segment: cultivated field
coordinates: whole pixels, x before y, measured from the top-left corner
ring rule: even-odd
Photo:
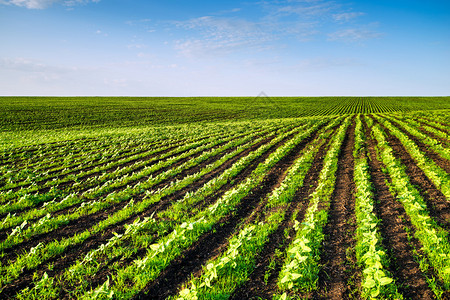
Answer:
[[[449,299],[450,294],[450,102],[448,98],[156,98],[1,98],[0,193],[0,299],[296,299]]]

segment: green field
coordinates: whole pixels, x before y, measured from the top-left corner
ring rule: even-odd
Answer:
[[[155,98],[93,97],[89,98],[81,97],[48,98],[44,97],[0,97],[0,117],[1,123],[0,131],[68,128],[66,127],[84,128],[93,126],[106,127],[116,127],[150,125],[170,125],[203,122],[232,121],[253,119],[262,120],[280,118],[294,118],[312,116],[334,115],[354,113],[378,113],[400,111],[450,109],[450,97],[347,97],[311,97],[307,98],[285,97],[259,97],[247,98],[243,97],[227,98],[220,97],[186,98]]]
[[[2,97],[0,103],[0,299],[448,299],[450,294],[450,97],[367,97],[145,98],[80,98]]]

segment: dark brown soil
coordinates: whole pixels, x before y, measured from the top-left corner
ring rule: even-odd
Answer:
[[[423,120],[418,120],[414,119],[421,125],[418,128],[421,132],[427,135],[428,135],[434,139],[439,141],[442,143],[446,144],[447,146],[450,145],[450,135],[447,136],[447,139],[445,139],[436,135],[436,134],[430,131],[423,126],[426,125],[435,129],[443,133],[448,133],[443,130],[439,128],[428,123],[421,121]]]
[[[448,173],[450,173],[450,161],[444,158],[443,158],[438,154],[428,149],[428,145],[425,144],[405,130],[397,123],[397,122],[393,121],[391,123],[395,126],[411,140],[418,146],[421,151],[425,153],[427,157],[431,158],[436,164]],[[389,133],[389,130],[385,131]]]
[[[286,213],[285,219],[274,233],[270,236],[261,253],[258,257],[255,264],[255,268],[244,285],[234,292],[230,299],[234,300],[247,299],[270,299],[272,295],[278,292],[277,279],[283,263],[283,257],[277,257],[276,252],[283,253],[294,237],[292,230],[294,223],[291,219],[294,213],[297,213],[296,219],[300,222],[303,220],[309,201],[308,195],[312,193],[317,186],[317,181],[323,165],[323,159],[326,152],[327,143],[323,143],[306,175],[302,186],[296,193],[293,201]],[[289,230],[289,236],[287,239],[284,232]],[[269,266],[272,261],[274,261],[273,266]],[[270,275],[266,279],[266,273]]]
[[[391,259],[391,270],[399,288],[399,292],[403,294],[406,299],[434,299],[434,295],[429,287],[417,261],[412,254],[414,249],[420,249],[420,243],[413,237],[415,231],[401,203],[393,197],[385,181],[389,181],[389,177],[382,170],[382,165],[377,158],[375,149],[376,141],[372,138],[368,138],[368,148],[370,156],[369,164],[370,168],[370,173],[374,187],[375,201],[376,205],[375,209],[378,218],[381,219],[380,228],[384,246]],[[370,130],[364,122],[366,137],[370,137]],[[405,228],[409,230],[411,239],[409,239]]]
[[[419,121],[428,125],[429,126],[436,128],[436,129],[447,133],[450,134],[450,128],[447,127],[450,125],[446,124],[445,124],[438,120],[431,120],[425,117],[421,117]],[[430,121],[434,122],[448,128],[449,129],[445,129],[434,126],[430,124]]]
[[[389,130],[384,127],[380,124],[386,133],[387,141],[394,151],[394,155],[401,160],[402,164],[406,167],[405,170],[411,182],[419,191],[421,195],[425,200],[430,214],[437,222],[440,226],[450,231],[450,202],[448,202],[446,198],[434,185],[421,169],[417,166],[415,162],[399,139],[389,133]]]
[[[351,277],[354,276],[356,259],[349,254],[354,252],[349,250],[354,248],[356,242],[354,238],[356,228],[355,205],[355,185],[353,180],[354,162],[353,153],[355,124],[354,120],[348,129],[339,156],[336,182],[335,189],[331,198],[330,205],[328,212],[328,222],[323,231],[325,235],[320,264],[323,268],[319,274],[319,290],[316,298],[331,299],[348,299],[356,287],[349,284]]]

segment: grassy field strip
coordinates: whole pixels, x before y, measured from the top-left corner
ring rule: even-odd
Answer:
[[[421,132],[417,129],[407,123],[396,117],[395,120],[393,116],[381,115],[386,119],[392,122],[393,121],[400,125],[403,129],[423,143],[429,146],[429,149],[438,154],[443,158],[450,160],[450,148],[445,147],[437,140],[433,138],[428,135]]]
[[[126,207],[110,216],[93,227],[73,236],[49,243],[45,245],[42,244],[35,247],[27,253],[20,255],[14,263],[7,266],[0,266],[0,282],[2,287],[13,279],[18,277],[24,269],[33,269],[39,265],[44,261],[48,259],[64,252],[67,247],[82,243],[84,241],[92,235],[96,234],[102,231],[106,228],[131,217],[143,211],[149,206],[157,202],[163,197],[183,188],[187,186],[202,176],[210,172],[222,164],[229,159],[230,153],[221,159],[203,169],[199,172],[174,183],[150,194],[140,202]],[[125,190],[112,195],[119,201],[126,201],[132,199],[131,190]],[[147,189],[146,182],[140,185],[139,191]],[[298,131],[300,129],[294,129],[292,132]],[[192,163],[197,164],[194,160]]]
[[[372,132],[378,142],[376,150],[388,172],[391,179],[390,185],[393,190],[393,194],[402,204],[405,210],[416,230],[415,235],[422,245],[422,249],[427,255],[431,264],[438,274],[439,277],[443,282],[446,289],[450,288],[450,245],[448,241],[448,232],[438,226],[434,220],[429,215],[426,204],[420,193],[409,181],[409,179],[400,160],[393,155],[393,150],[386,141],[385,134],[378,124],[372,127]]]
[[[366,139],[362,126],[361,118],[359,115],[356,120],[355,137],[355,145],[353,155],[355,159],[354,178],[356,187],[355,206],[357,224],[356,237],[356,255],[358,263],[363,271],[363,280],[361,284],[361,297],[364,299],[402,299],[402,296],[398,294],[397,287],[390,273],[387,269],[389,266],[389,258],[382,244],[382,239],[380,235],[378,225],[380,221],[376,216],[374,212],[374,201],[373,186],[370,179],[367,151],[365,147]]]
[[[377,120],[387,128],[388,128],[390,132],[400,140],[404,146],[406,150],[411,156],[419,167],[433,183],[444,195],[449,202],[450,200],[450,175],[444,170],[438,166],[435,162],[430,159],[419,149],[417,145],[402,132],[388,121],[376,115]]]
[[[299,143],[313,133],[325,121],[321,121],[295,137],[280,147],[253,171],[250,177],[233,189],[228,191],[218,200],[215,203],[181,225],[176,227],[172,232],[152,245],[145,256],[139,260],[135,260],[133,264],[117,271],[117,275],[113,279],[112,283],[106,282],[97,289],[107,289],[115,294],[119,298],[129,298],[136,294],[150,282],[156,278],[160,273],[164,269],[169,265],[171,261],[198,239],[201,235],[209,231],[222,218],[231,212],[236,205],[254,188],[263,180],[269,170]],[[95,290],[85,296],[87,298],[92,297],[92,293],[96,294],[98,290]],[[340,122],[340,118],[334,120],[331,125],[335,125]]]
[[[248,276],[254,268],[255,259],[260,252],[267,241],[270,234],[276,230],[285,218],[285,214],[291,203],[298,188],[303,185],[303,181],[320,147],[333,132],[329,130],[319,135],[301,154],[288,170],[285,178],[278,188],[274,189],[268,197],[267,206],[263,215],[259,216],[260,222],[251,223],[247,225],[230,238],[229,245],[226,251],[218,257],[208,262],[200,276],[194,278],[184,285],[178,296],[172,297],[172,299],[195,299],[196,297],[200,299],[224,299],[231,295],[234,290],[248,280]]]
[[[23,231],[22,224],[12,230],[14,234],[10,234],[6,240],[0,242],[0,250],[3,251],[37,234],[42,234],[57,229],[60,225],[64,225],[73,220],[75,220],[84,215],[91,214],[104,209],[117,202],[115,197],[108,197],[103,201],[96,200],[93,205],[91,204],[83,206],[75,212],[71,212],[52,218],[48,210],[40,214],[46,215]],[[196,165],[201,162],[228,149],[251,141],[254,137],[250,135],[239,139],[231,141],[223,146],[214,150],[204,152],[202,155],[197,158],[192,159],[181,165],[173,169],[170,169],[153,178],[149,178],[145,183],[147,185],[147,189],[151,187],[149,184],[151,181],[154,185],[181,172],[183,170]],[[26,224],[26,220],[15,219],[17,223]],[[141,190],[134,186],[133,190]],[[76,199],[80,202],[80,198]]]
[[[94,274],[112,259],[122,256],[127,257],[135,254],[140,249],[147,248],[154,238],[156,232],[156,236],[162,236],[169,231],[176,225],[180,225],[189,216],[186,212],[192,205],[202,200],[216,191],[221,187],[231,180],[245,168],[254,160],[270,149],[271,147],[290,135],[291,132],[280,134],[269,143],[261,146],[257,149],[233,164],[230,168],[224,171],[220,176],[209,181],[201,188],[193,193],[189,193],[180,201],[175,202],[167,209],[158,214],[158,218],[146,218],[142,221],[136,219],[133,224],[128,225],[124,234],[114,236],[108,243],[101,245],[98,249],[94,249],[85,255],[85,257],[79,260],[73,265],[59,278],[53,279],[59,282],[63,281],[72,286],[78,286],[77,291],[83,291],[82,286],[86,286],[89,281],[85,280]],[[37,295],[45,290],[33,288],[24,291],[20,294],[26,298],[33,294]],[[175,221],[166,221],[168,216]],[[53,287],[54,293],[57,294],[57,287]],[[131,248],[128,242],[131,238]],[[36,282],[35,287],[41,286]],[[80,295],[75,294],[71,296],[76,297]],[[164,215],[163,219],[160,218]]]
[[[320,249],[324,236],[322,230],[327,222],[328,214],[329,201],[334,189],[336,178],[337,163],[340,150],[345,137],[347,129],[351,122],[351,117],[347,117],[342,125],[334,136],[330,143],[330,147],[325,156],[323,166],[319,176],[318,185],[316,189],[310,196],[310,203],[307,209],[303,222],[295,226],[296,235],[293,241],[288,247],[286,251],[286,258],[283,266],[279,274],[278,287],[284,291],[309,291],[316,288],[320,267],[318,263],[320,258]],[[319,204],[323,208],[319,210]]]

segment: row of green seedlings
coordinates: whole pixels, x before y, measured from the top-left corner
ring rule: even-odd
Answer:
[[[418,118],[414,118],[410,116],[396,116],[396,117],[401,118],[403,117],[403,120],[407,122],[411,125],[423,129],[421,130],[427,134],[430,134],[439,139],[439,142],[443,144],[447,147],[449,147],[450,145],[450,138],[449,133],[443,131],[435,127],[430,126],[431,124],[423,123],[426,122],[422,119]]]
[[[445,133],[447,134],[447,140],[448,138],[448,134],[450,131],[450,126],[445,124],[448,124],[448,120],[446,121],[442,121],[442,123],[437,122],[440,121],[433,118],[436,116],[430,116],[428,117],[432,119],[431,120],[427,118],[427,119],[422,118],[421,121],[437,128],[441,130]]]
[[[333,128],[341,120],[337,120],[324,129],[320,135],[304,149],[287,171],[285,177],[279,186],[270,193],[267,198],[267,203],[263,211],[257,216],[255,221],[248,224],[237,230],[230,239],[226,250],[219,256],[209,261],[203,268],[201,275],[194,277],[182,287],[177,296],[171,298],[180,300],[197,299],[226,299],[240,286],[244,284],[255,267],[256,259],[271,235],[285,219],[285,215],[294,199],[296,191],[303,185],[304,179],[314,160],[320,148],[333,132]]]
[[[9,162],[14,163],[22,161],[22,159],[28,159],[27,164],[31,161],[35,161],[37,156],[45,155],[47,152],[52,151],[59,156],[67,154],[66,147],[70,147],[69,150],[73,148],[72,153],[84,148],[83,153],[92,148],[86,146],[97,143],[101,145],[106,142],[109,146],[111,141],[117,143],[131,145],[140,141],[144,144],[153,142],[178,139],[192,136],[195,133],[199,134],[203,132],[214,132],[220,134],[235,130],[241,127],[251,127],[255,125],[250,122],[225,122],[221,123],[194,125],[160,126],[149,127],[144,129],[140,129],[136,131],[128,131],[126,135],[121,135],[99,132],[100,136],[98,135],[94,138],[86,138],[73,141],[64,141],[51,144],[44,144],[28,147],[7,150],[3,150],[2,157],[9,157]],[[131,134],[134,139],[129,139]],[[36,161],[42,160],[42,157]]]
[[[184,143],[189,143],[207,138],[213,139],[211,138],[222,136],[226,133],[219,130],[209,131],[203,130],[205,131],[191,133],[186,140],[185,135],[174,139],[168,139],[161,141],[157,144],[151,143],[147,140],[143,139],[138,139],[138,147],[135,147],[131,153],[127,152],[121,155],[123,147],[119,144],[115,147],[109,147],[110,149],[101,153],[102,161],[97,161],[91,166],[96,168],[87,172],[82,172],[77,176],[73,175],[69,176],[68,180],[48,181],[46,186],[53,186],[57,184],[80,178],[93,173],[112,168],[116,166],[120,166],[120,163],[128,163],[138,159],[155,153],[157,148],[160,151],[169,148]],[[50,175],[36,169],[36,167],[32,167],[33,174],[37,174],[39,181],[43,181],[47,179],[56,178],[55,174]],[[83,159],[82,164],[78,169],[82,169],[90,165],[90,161],[94,161],[98,156],[99,154],[93,153],[91,158],[87,153]],[[58,174],[59,177],[77,170],[74,166],[63,166],[62,173]],[[19,186],[16,184],[12,186],[7,185],[7,187],[13,187],[26,185],[27,182],[21,182]],[[245,132],[246,126],[242,126],[239,130],[241,132]],[[34,177],[28,179],[28,183],[31,181],[36,181]],[[113,151],[110,158],[107,153]],[[265,129],[268,127],[263,125],[261,129]],[[106,162],[110,162],[107,166],[103,166]],[[43,161],[42,166],[48,166]],[[50,168],[46,170],[50,173]],[[231,131],[236,133],[236,130]],[[134,141],[134,139],[129,140]],[[43,186],[38,187],[42,188]]]
[[[119,217],[128,216],[127,214],[123,215],[124,210],[131,214],[134,207],[136,206],[132,197],[137,193],[146,188],[151,188],[152,183],[144,182],[139,189],[132,190],[131,188],[121,192],[111,194],[101,201],[100,200],[90,203],[90,205],[83,205],[73,213],[68,213],[52,219],[49,215],[42,218],[27,230],[20,232],[21,225],[14,229],[20,231],[12,236],[17,238],[14,239],[8,239],[1,244],[4,247],[8,248],[13,246],[12,242],[19,242],[28,238],[33,234],[41,234],[45,232],[53,230],[65,224],[71,220],[75,220],[82,216],[88,215],[100,211],[113,204],[125,201],[130,201],[125,208],[114,215]],[[30,261],[25,253],[24,255],[18,257],[17,261],[11,265],[24,264],[30,267]],[[156,192],[155,195],[159,196],[164,195],[169,191],[173,191],[172,187],[177,185],[178,182],[175,182],[170,185]],[[64,239],[54,244],[63,245],[58,251],[63,251],[71,243],[67,243]],[[83,239],[76,239],[78,234],[68,240],[77,240],[77,242],[82,242],[88,237],[85,230],[81,235]],[[39,247],[44,247],[44,244],[40,244],[29,251],[34,255]],[[98,229],[94,229],[95,233],[106,227],[101,225]],[[148,205],[153,204],[145,200],[137,205],[144,203]],[[108,218],[105,224],[109,224],[114,218]],[[161,198],[155,197],[151,200],[158,200]],[[195,164],[197,160],[192,160],[191,163]],[[216,164],[214,167],[220,166],[220,164]],[[193,178],[189,178],[189,184]],[[54,254],[52,250],[48,253]],[[149,196],[153,194],[149,193],[146,195]],[[207,169],[212,169],[209,165]],[[10,241],[10,245],[5,243]],[[50,249],[52,245],[51,242],[49,246]],[[228,155],[225,159],[229,159]],[[10,275],[14,273],[8,272]],[[37,257],[39,262],[40,257]]]
[[[233,210],[249,192],[261,184],[269,171],[298,144],[315,132],[325,121],[321,121],[302,133],[300,133],[270,154],[267,159],[256,168],[247,178],[232,189],[228,191],[213,204],[210,205],[192,217],[188,218],[185,222],[177,226],[167,235],[157,240],[142,258],[136,260],[130,265],[117,270],[112,278],[112,282],[108,280],[102,285],[84,295],[85,298],[92,298],[95,294],[100,298],[106,298],[105,296],[113,295],[118,298],[125,299],[132,297],[140,291],[149,283],[156,279],[167,266],[186,249],[189,247],[203,235],[211,230],[224,217],[233,211]],[[332,123],[336,126],[340,120],[336,120]]]
[[[81,152],[105,147],[105,140],[91,139],[79,139],[74,141],[66,141],[55,144],[50,143],[48,144],[42,144],[28,147],[4,150],[1,151],[1,157],[0,164],[5,165],[29,165],[37,162],[55,154],[58,155],[75,155]]]
[[[163,168],[168,167],[175,162],[194,154],[208,149],[223,141],[222,139],[216,139],[205,145],[201,145],[201,142],[187,145],[183,147],[185,151],[181,151],[181,156],[175,156],[166,160],[161,159],[158,163],[143,169],[142,172],[129,174],[131,166],[122,168],[108,174],[108,176],[115,176],[93,189],[80,195],[73,193],[67,195],[61,200],[53,199],[54,195],[51,191],[44,195],[36,195],[30,194],[20,197],[17,202],[10,203],[0,207],[0,211],[4,214],[9,212],[0,225],[0,229],[4,230],[30,220],[45,216],[50,213],[81,203],[84,203],[86,199],[94,199],[108,193],[116,188],[155,172]],[[22,210],[26,208],[31,208],[37,205],[36,196],[41,201],[52,199],[51,201],[46,201],[43,206],[30,210],[18,215],[10,214],[16,210]],[[161,181],[165,177],[166,173],[161,173],[158,181],[156,176],[153,180],[155,184]],[[125,172],[123,176],[119,176],[123,170]],[[186,168],[191,165],[185,164]],[[157,156],[155,159],[162,158]],[[246,137],[240,140],[246,140]],[[210,153],[206,151],[204,154]],[[229,146],[232,144],[226,144]]]
[[[30,181],[34,172],[39,174],[47,172],[52,174],[67,168],[72,170],[85,161],[84,157],[88,155],[94,160],[104,161],[109,158],[114,159],[122,158],[159,145],[173,139],[169,138],[171,134],[164,134],[158,135],[150,131],[145,135],[140,135],[134,134],[132,139],[127,135],[125,138],[121,136],[105,136],[97,140],[87,139],[75,144],[76,150],[72,149],[72,143],[69,141],[62,151],[47,152],[40,155],[32,154],[28,161],[17,160],[8,165],[2,166],[2,170],[5,168],[16,168],[21,167],[22,176],[16,176],[14,181],[24,180],[24,176],[30,176],[26,181]],[[187,135],[183,134],[178,139],[180,143]]]
[[[30,186],[21,189],[15,192],[11,190],[4,193],[0,194],[0,198],[2,202],[29,194],[36,193],[37,201],[43,201],[38,198],[41,197],[47,198],[48,195],[43,196],[38,193],[41,188],[46,187],[52,187],[52,193],[45,193],[48,194],[52,194],[52,196],[57,196],[57,193],[62,193],[64,192],[57,189],[57,185],[75,181],[75,185],[83,185],[95,184],[95,181],[105,180],[125,174],[134,170],[138,170],[146,166],[148,163],[170,157],[179,153],[204,145],[209,142],[213,142],[220,136],[212,136],[206,139],[196,140],[180,146],[173,150],[155,157],[150,160],[140,160],[148,156],[171,148],[170,144],[161,149],[152,147],[146,152],[116,160],[102,166],[101,165],[87,171],[82,171],[77,174],[73,174],[69,175],[65,178],[54,178],[54,180],[47,182],[44,186],[40,186],[36,183],[34,183]],[[90,175],[117,167],[116,171],[107,173],[100,176],[88,176]],[[132,162],[133,164],[122,170],[120,166]],[[235,136],[236,134],[221,135],[222,138]],[[81,180],[87,177],[91,182],[85,183],[88,180]]]
[[[314,192],[309,196],[310,201],[302,223],[296,223],[294,227],[295,232],[295,236],[293,240],[286,250],[286,258],[279,274],[278,286],[281,290],[286,292],[281,295],[275,296],[275,298],[288,299],[291,292],[303,292],[313,290],[317,288],[318,275],[320,270],[319,262],[321,245],[324,238],[323,229],[327,222],[328,218],[328,209],[330,204],[330,200],[335,187],[338,158],[348,128],[352,118],[348,116],[343,125],[331,140],[329,148],[323,162],[323,167],[319,175],[318,184]],[[323,207],[319,210],[319,203]]]
[[[450,144],[450,139],[448,131],[450,128],[445,129],[445,127],[441,124],[425,119],[421,117],[416,114],[409,114],[407,115],[394,115],[398,118],[401,118],[413,126],[420,127],[427,131],[431,133],[442,140],[440,141],[448,145]]]
[[[61,214],[56,217],[52,218],[50,213],[61,209],[61,205],[46,206],[20,215],[15,218],[13,217],[5,218],[2,225],[7,226],[5,221],[14,222],[19,225],[15,227],[6,239],[0,242],[0,250],[4,251],[26,240],[35,235],[49,232],[81,217],[98,212],[107,208],[114,204],[121,202],[121,198],[114,197],[118,192],[114,191],[103,199],[98,198],[103,194],[110,191],[117,185],[117,181],[103,187],[102,193],[98,193],[88,197],[84,194],[80,196],[73,196],[68,199],[72,200],[64,203],[63,206],[72,205],[75,203],[82,203],[76,211],[71,211],[65,214]],[[170,169],[162,173],[155,177],[150,177],[145,181],[138,183],[132,187],[128,186],[125,190],[128,190],[128,194],[136,194],[136,192],[144,191],[143,185],[147,189],[178,174],[184,170],[188,169],[206,160],[211,157],[221,153],[226,150],[247,143],[247,146],[254,144],[253,135],[249,135],[239,139],[230,141],[225,145],[214,150],[206,151],[201,155],[187,161],[183,164],[175,168]],[[32,224],[27,225],[29,219],[24,219],[24,217],[28,217],[33,213],[39,214],[44,216]],[[168,160],[153,166],[155,167],[170,166],[173,160]],[[96,199],[88,203],[83,201],[87,198],[91,198]],[[213,143],[221,142],[220,139]],[[237,154],[235,150],[232,154]],[[191,153],[187,152],[182,155]]]
[[[0,193],[1,201],[4,202],[9,201],[2,206],[0,210],[3,213],[19,209],[23,209],[57,197],[61,197],[64,192],[60,190],[55,186],[72,182],[76,183],[92,174],[112,169],[115,167],[119,168],[113,172],[107,173],[110,179],[121,174],[119,172],[123,174],[124,170],[129,172],[136,168],[144,166],[143,162],[137,162],[127,169],[121,169],[120,166],[134,160],[138,160],[141,158],[151,155],[155,155],[153,161],[164,158],[164,155],[157,155],[157,153],[162,152],[173,147],[169,143],[169,145],[154,149],[153,147],[142,153],[114,161],[112,161],[102,166],[93,167],[91,170],[85,171],[81,171],[76,174],[71,174],[63,178],[54,177],[56,178],[54,180],[48,181],[41,185],[35,183],[30,186],[24,187],[17,191],[11,190]],[[181,151],[185,151],[191,148],[200,146],[204,143],[200,142],[184,144],[169,153],[173,155]],[[21,199],[21,206],[11,207],[11,204],[18,205],[18,203],[11,203],[11,200],[15,200],[17,199]],[[44,188],[50,188],[50,191],[42,194],[38,191]],[[26,197],[26,199],[22,199],[20,198]],[[69,170],[67,173],[71,173]],[[113,175],[110,173],[116,173]]]
[[[431,133],[432,134],[436,137],[440,139],[440,142],[445,144],[447,147],[450,146],[450,137],[448,133],[442,130],[441,130],[436,126],[432,127],[432,126],[431,122],[426,123],[424,122],[427,122],[422,119],[418,118],[414,118],[408,115],[406,121],[410,124],[414,126],[421,127],[427,132]],[[401,116],[396,116],[399,117]]]
[[[415,116],[416,115],[417,115],[425,119],[425,122],[437,127],[445,131],[450,131],[449,120],[449,115],[448,110],[443,110],[445,111],[434,111],[430,112],[426,111],[416,112]]]
[[[69,147],[69,144],[64,150],[66,151],[55,151],[42,154],[30,154],[31,157],[27,160],[18,160],[7,163],[0,166],[0,174],[6,178],[6,188],[14,187],[18,185],[18,182],[30,182],[35,176],[33,171],[42,172],[56,172],[66,167],[77,165],[82,163],[84,154],[88,153],[93,156],[97,154],[96,158],[101,159],[100,154],[105,152],[105,155],[112,155],[116,152],[112,152],[108,143],[105,140],[101,142],[97,141],[86,141],[84,142],[91,147],[81,147],[81,145],[75,145],[78,147],[76,150]],[[19,169],[21,170],[15,173],[9,171],[12,169]],[[5,189],[5,186],[0,189]]]
[[[394,119],[391,115],[390,117],[383,115],[383,117],[391,122],[395,122],[399,125],[410,134],[415,137],[421,142],[427,145],[427,148],[436,153],[443,158],[450,160],[450,149],[442,145],[441,142],[435,139],[429,135],[421,132],[416,127],[421,126],[417,123],[412,126],[405,122],[404,122],[398,118]]]
[[[112,190],[149,175],[161,169],[169,166],[175,162],[210,148],[221,142],[228,141],[225,139],[220,139],[214,138],[209,144],[203,145],[199,142],[182,146],[168,153],[147,160],[147,163],[159,160],[159,163],[146,167],[139,173],[130,173],[135,168],[134,165],[124,167],[115,171],[98,177],[98,181],[104,183],[78,196],[74,192],[68,191],[65,195],[61,195],[60,198],[65,197],[59,202],[52,191],[42,195],[29,194],[19,197],[19,201],[9,203],[0,207],[0,212],[3,214],[34,207],[40,202],[44,202],[44,209],[40,208],[25,212],[28,217],[24,220],[31,218],[41,217],[53,211],[59,210],[78,203],[84,199],[91,199],[102,196]],[[20,224],[20,215],[14,219],[15,216],[7,215],[0,226],[0,229],[3,229]],[[178,156],[173,156],[177,153],[182,153]],[[78,198],[79,202],[72,202]],[[162,159],[169,157],[166,161]],[[71,198],[73,201],[66,201]],[[44,201],[51,199],[51,201]]]
[[[197,173],[187,176],[183,179],[175,182],[161,189],[147,193],[143,200],[138,203],[134,203],[133,198],[133,191],[129,190],[122,191],[109,196],[120,201],[129,201],[128,205],[121,210],[116,212],[96,225],[84,231],[73,236],[49,243],[47,245],[41,244],[36,246],[27,253],[20,255],[14,263],[0,268],[0,281],[3,286],[15,278],[19,276],[24,269],[33,269],[49,258],[54,257],[64,252],[69,246],[80,244],[93,235],[98,234],[107,228],[132,217],[144,211],[150,206],[158,202],[164,197],[169,195],[188,186],[203,176],[217,168],[231,158],[236,153],[231,153],[207,166]],[[301,129],[297,128],[285,134],[285,138]],[[139,191],[148,189],[151,186],[146,186],[142,184]],[[243,149],[238,150],[243,152]]]
[[[388,120],[381,118],[383,117],[376,116],[377,120],[382,124],[396,137],[400,140],[406,150],[411,156],[418,166],[433,183],[444,195],[446,199],[450,201],[450,175],[444,170],[440,167],[430,158],[426,154],[422,152],[416,144],[407,135],[402,132],[396,127],[391,124]]]
[[[85,198],[94,198],[106,193],[111,190],[127,184],[149,175],[178,161],[186,158],[234,138],[235,136],[221,138],[215,137],[209,139],[180,146],[173,150],[143,161],[139,161],[129,166],[119,167],[125,162],[121,161],[115,165],[119,166],[115,171],[102,174],[91,178],[73,185],[72,188],[93,187],[82,195]],[[57,204],[57,200],[68,196],[75,193],[69,188],[65,193],[55,188],[44,194],[36,194],[30,193],[19,196],[17,192],[11,194],[20,201],[11,201],[0,207],[0,214],[4,214],[33,207],[43,202],[47,205]],[[154,162],[158,162],[155,165],[145,166]],[[153,150],[156,154],[159,149]],[[107,168],[111,168],[114,166],[108,165]],[[133,170],[142,170],[137,172],[133,172]],[[85,174],[79,174],[79,176],[85,176]],[[263,131],[262,134],[269,132]]]
[[[389,264],[389,259],[382,244],[382,238],[378,230],[380,221],[375,214],[374,209],[374,199],[373,186],[371,182],[366,145],[366,140],[360,116],[356,117],[355,138],[355,144],[353,154],[355,163],[354,170],[354,180],[356,188],[355,199],[355,210],[357,226],[356,233],[356,242],[355,251],[358,264],[361,268],[363,276],[361,287],[361,298],[366,299],[402,299],[402,295],[400,295],[391,274],[388,270]]]
[[[166,148],[178,146],[184,143],[197,140],[208,137],[202,136],[203,137],[179,140],[166,140],[157,142],[153,142],[142,139],[137,140],[131,139],[129,145],[125,145],[117,143],[113,140],[106,144],[106,149],[99,148],[83,152],[74,159],[66,154],[62,156],[55,154],[51,155],[47,160],[43,160],[33,165],[28,165],[20,168],[20,172],[12,172],[19,167],[13,166],[4,166],[4,168],[9,168],[5,176],[7,178],[6,185],[0,189],[3,190],[25,188],[35,182],[40,182],[49,181],[44,185],[40,184],[40,187],[57,184],[51,179],[68,175],[69,173],[80,172],[87,167],[93,167],[100,168],[104,165],[121,160],[127,162],[133,158],[145,157],[145,153],[151,154],[151,151],[160,148]]]
[[[207,197],[213,194],[227,183],[231,181],[253,161],[268,151],[276,144],[295,132],[282,133],[269,143],[261,146],[256,150],[243,157],[222,173],[219,177],[215,178],[204,184],[204,186],[196,191],[191,193],[187,193],[184,198],[174,203],[166,210],[159,212],[157,216],[149,218],[145,218],[141,223],[137,218],[134,223],[141,224],[143,229],[139,232],[133,232],[128,234],[116,235],[110,240],[106,244],[102,244],[98,249],[92,250],[70,267],[60,277],[49,279],[44,278],[46,282],[64,282],[68,285],[74,287],[72,297],[79,297],[89,289],[89,280],[101,268],[109,265],[110,261],[122,256],[126,258],[133,256],[141,249],[148,248],[150,243],[157,237],[165,236],[177,226],[186,227],[182,224],[191,217],[192,213],[197,212],[191,208],[203,200]],[[60,292],[57,287],[42,289],[41,279],[35,283],[35,288],[24,290],[20,295],[25,299],[35,295],[51,297],[48,295],[56,295]],[[112,270],[117,267],[111,266]]]
[[[394,156],[393,151],[386,139],[385,133],[378,123],[372,127],[372,133],[377,142],[376,150],[390,178],[389,185],[392,193],[402,204],[415,229],[415,237],[421,242],[423,252],[426,254],[431,264],[444,285],[445,289],[450,289],[450,245],[448,241],[448,232],[436,224],[436,223],[430,216],[427,208],[427,204],[416,187],[412,185],[401,161]]]

